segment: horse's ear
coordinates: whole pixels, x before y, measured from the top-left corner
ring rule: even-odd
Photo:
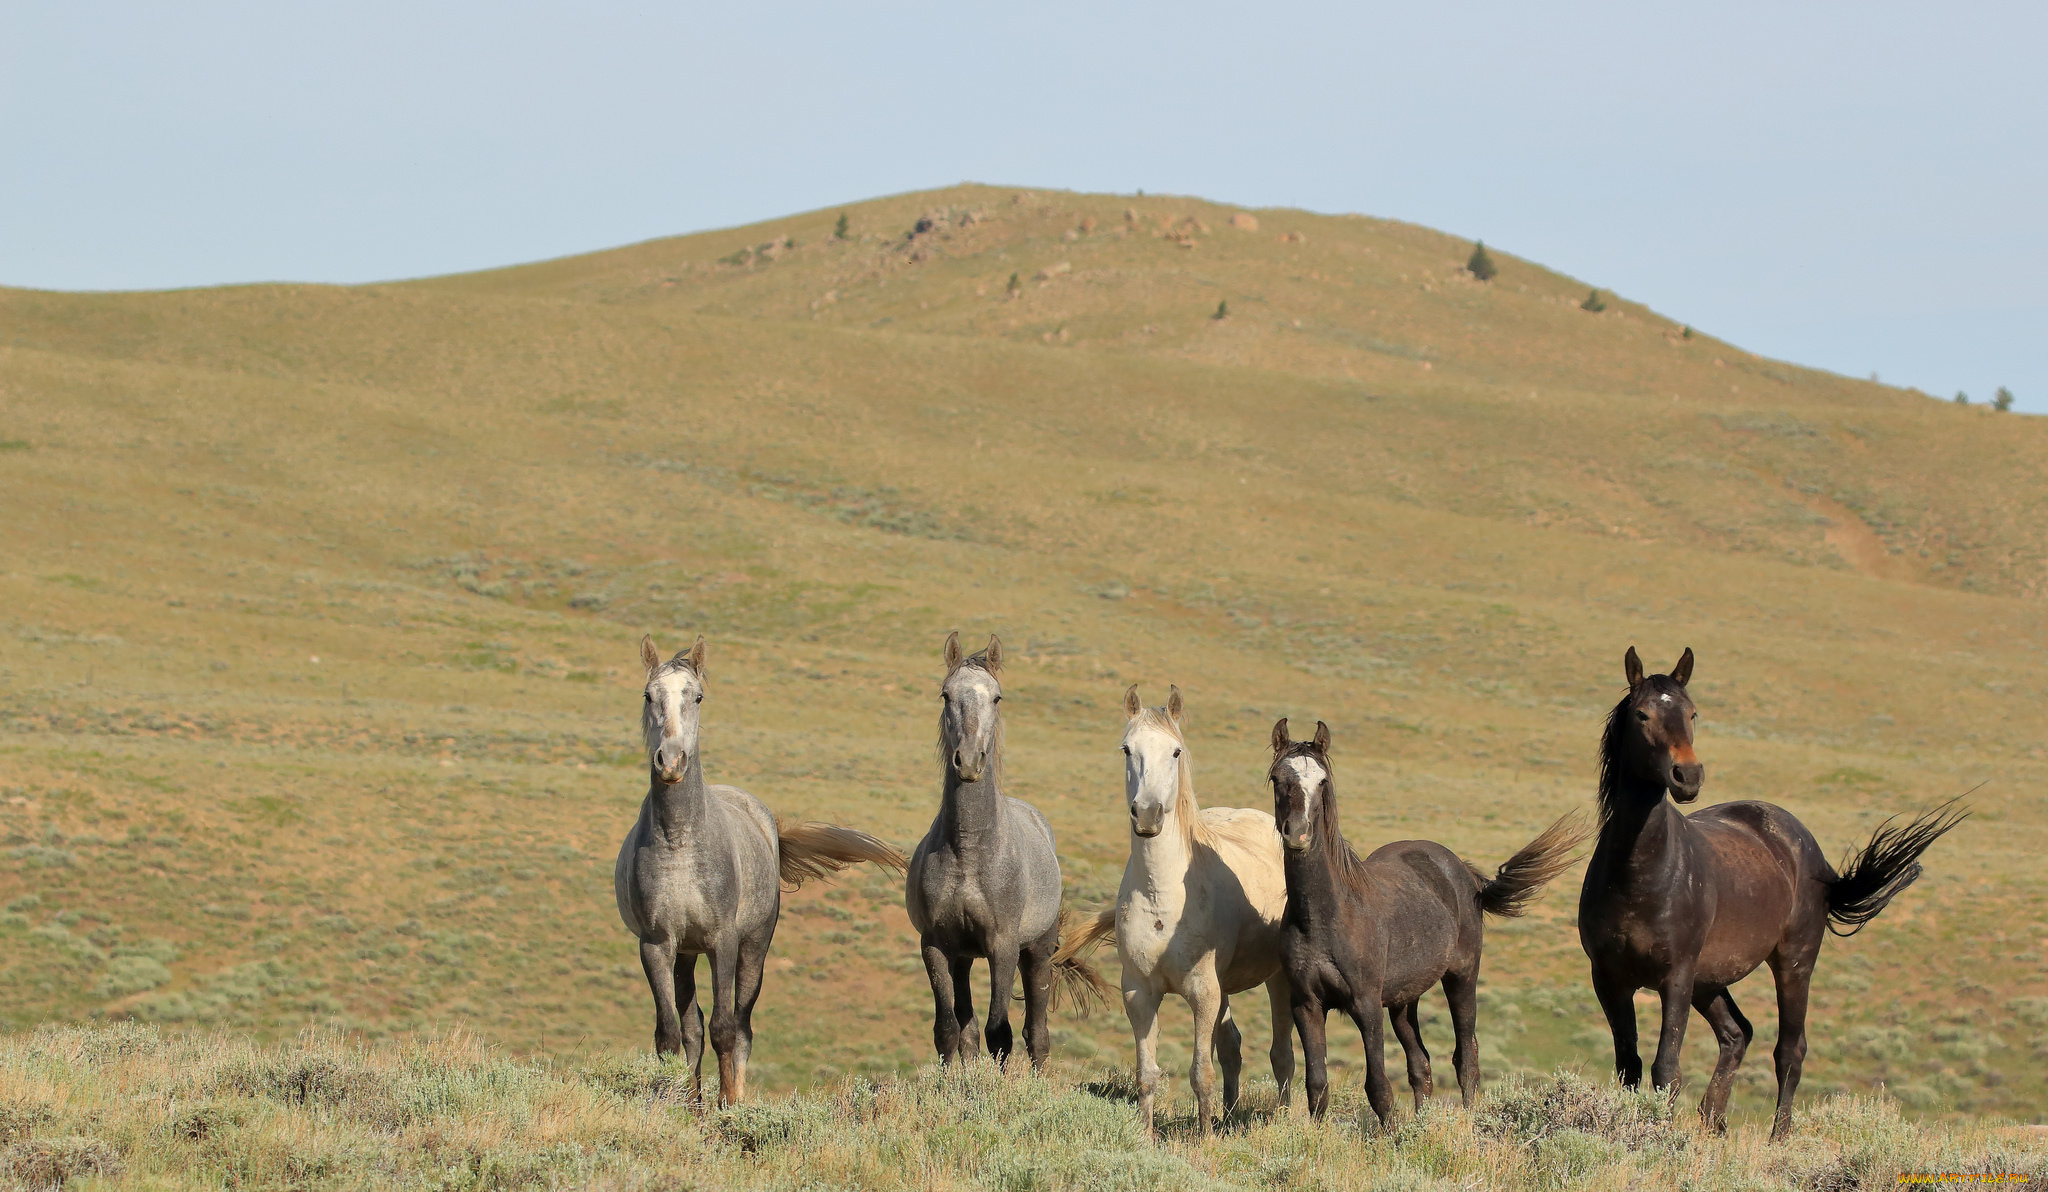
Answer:
[[[1288,721],[1287,717],[1281,717],[1273,726],[1271,738],[1272,748],[1275,754],[1283,753],[1291,744],[1288,732]]]
[[[958,669],[961,663],[962,655],[958,631],[953,631],[948,635],[943,648],[943,657],[949,673]]]
[[[1644,671],[1643,666],[1635,649],[1632,645],[1628,648],[1624,661],[1625,673],[1629,687],[1632,692],[1640,686],[1644,678]]]
[[[1123,706],[1128,719],[1135,719],[1142,709],[1142,702],[1140,698],[1138,685],[1134,682],[1126,691],[1123,702]]]
[[[1670,675],[1673,681],[1682,687],[1687,685],[1694,666],[1694,655],[1691,649],[1687,647],[1678,661],[1671,670]]]
[[[1317,752],[1327,754],[1330,742],[1330,735],[1326,724],[1319,719],[1312,742]]]
[[[701,678],[704,676],[707,644],[705,639],[700,633],[687,651],[678,653],[677,659],[687,664],[693,672]]]
[[[1170,685],[1166,708],[1168,717],[1177,724],[1181,721],[1184,708],[1182,696],[1177,685]]]
[[[993,674],[1000,671],[1002,663],[1002,647],[997,635],[991,634],[985,653],[987,671]]]
[[[640,657],[646,670],[651,674],[661,666],[661,660],[651,635],[643,635],[640,644]]]

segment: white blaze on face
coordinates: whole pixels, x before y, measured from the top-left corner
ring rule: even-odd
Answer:
[[[1316,793],[1327,777],[1327,772],[1319,763],[1307,756],[1297,756],[1286,761],[1284,765],[1295,774],[1303,791],[1310,794]]]

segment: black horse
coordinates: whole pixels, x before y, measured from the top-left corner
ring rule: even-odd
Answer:
[[[1773,1139],[1790,1132],[1791,1106],[1806,1052],[1805,1019],[1814,966],[1826,929],[1849,935],[1878,914],[1920,875],[1919,855],[1966,816],[1952,800],[1897,829],[1887,819],[1838,875],[1804,825],[1782,808],[1759,802],[1731,802],[1685,816],[1665,795],[1687,804],[1697,798],[1705,772],[1693,749],[1694,706],[1686,689],[1695,660],[1689,647],[1669,674],[1646,676],[1632,646],[1624,659],[1629,691],[1608,717],[1601,744],[1600,834],[1584,882],[1578,920],[1581,943],[1591,962],[1592,982],[1613,1034],[1617,1073],[1632,1088],[1642,1077],[1633,998],[1637,989],[1656,989],[1662,1001],[1662,1027],[1652,1072],[1656,1089],[1676,1088],[1689,1008],[1697,1008],[1716,1034],[1720,1056],[1699,1110],[1707,1125],[1722,1130],[1732,1079],[1754,1033],[1728,989],[1767,960],[1775,977],[1781,1029],[1775,1053],[1778,1094]]]
[[[1438,843],[1412,840],[1386,844],[1361,860],[1344,838],[1338,824],[1327,727],[1319,721],[1312,741],[1291,742],[1284,717],[1273,727],[1271,779],[1288,892],[1281,933],[1294,1022],[1303,1042],[1309,1110],[1319,1118],[1327,1108],[1326,1015],[1332,1008],[1350,1016],[1362,1034],[1367,1067],[1366,1094],[1383,1128],[1392,1114],[1392,1093],[1384,1068],[1380,1012],[1384,1008],[1403,1047],[1417,1110],[1432,1090],[1429,1056],[1419,1035],[1418,1002],[1439,981],[1449,1004],[1455,1038],[1453,1061],[1464,1105],[1471,1106],[1479,1090],[1476,1026],[1477,979],[1483,943],[1483,914],[1518,916],[1546,883],[1576,860],[1571,854],[1587,835],[1576,812],[1558,820],[1507,861],[1491,879]]]

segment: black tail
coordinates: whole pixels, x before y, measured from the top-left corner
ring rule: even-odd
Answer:
[[[1479,883],[1478,898],[1482,912],[1505,917],[1515,917],[1522,914],[1547,883],[1578,860],[1574,852],[1591,834],[1581,813],[1574,810],[1563,816],[1500,866],[1495,876],[1489,880],[1478,870],[1468,864]]]
[[[1958,809],[1959,796],[1923,814],[1904,827],[1893,827],[1894,816],[1877,827],[1868,845],[1846,862],[1827,894],[1829,929],[1837,935],[1852,935],[1886,908],[1889,902],[1918,878],[1923,870],[1917,859],[1933,842],[1967,818],[1969,811]]]

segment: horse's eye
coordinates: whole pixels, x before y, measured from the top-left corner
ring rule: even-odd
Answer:
[[[1003,696],[999,694],[994,697],[992,702],[998,704],[1002,702]]]
[[[1180,758],[1182,755],[1182,749],[1176,748],[1173,752],[1172,756],[1176,759]]]
[[[1689,719],[1695,721],[1697,720],[1697,712],[1695,711],[1689,714]]]
[[[695,698],[695,703],[701,704],[704,699],[704,695],[700,693]]]
[[[643,692],[643,701],[647,703],[652,703],[653,701],[652,694],[650,693]]]
[[[1650,721],[1650,716],[1647,711],[1638,710],[1636,714],[1639,721],[1646,722]]]
[[[1131,751],[1128,745],[1124,745],[1121,749],[1122,754],[1127,757],[1131,756]]]

